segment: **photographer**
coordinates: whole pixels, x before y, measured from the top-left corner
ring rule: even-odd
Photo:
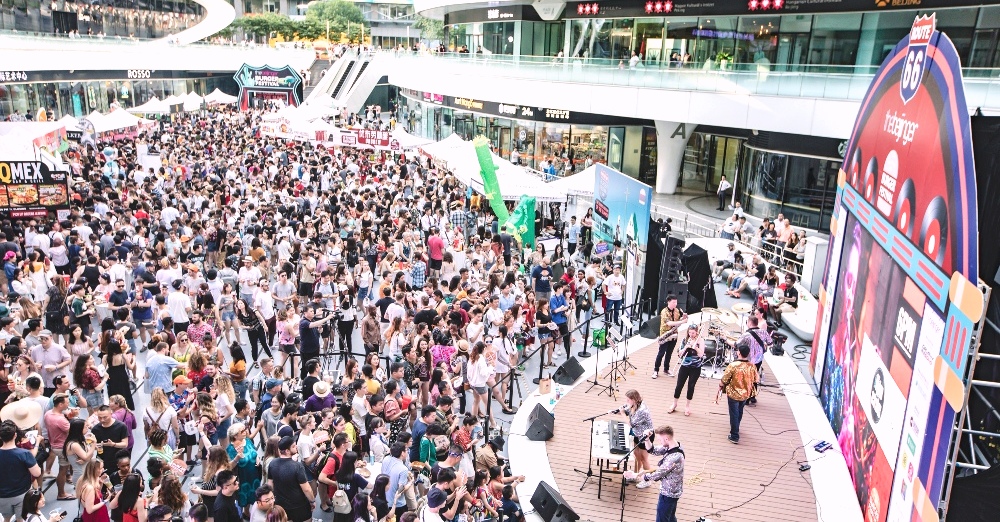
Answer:
[[[299,325],[300,349],[300,353],[302,360],[307,361],[320,356],[320,329],[325,325],[336,318],[337,315],[328,310],[324,310],[324,315],[317,320],[314,308],[310,306],[305,306],[302,311],[302,318]],[[307,376],[304,367],[302,377],[303,379]]]

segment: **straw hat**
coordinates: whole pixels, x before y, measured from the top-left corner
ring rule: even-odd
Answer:
[[[14,422],[19,429],[30,429],[38,423],[42,416],[42,408],[39,403],[29,398],[25,398],[9,404],[0,411],[0,420],[5,421],[10,420]]]
[[[330,387],[329,383],[323,381],[319,381],[313,384],[313,394],[321,398],[326,398],[330,393]]]

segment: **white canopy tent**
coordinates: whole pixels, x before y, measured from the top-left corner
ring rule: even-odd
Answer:
[[[392,132],[392,137],[398,141],[402,149],[406,150],[423,147],[425,145],[433,143],[433,140],[419,137],[411,134],[402,129],[402,127],[398,126]]]
[[[80,131],[81,129],[78,119],[74,117],[69,115],[66,115],[56,121],[66,126],[67,131]]]
[[[192,112],[200,110],[203,102],[203,97],[194,92],[190,92],[180,97],[183,99],[184,111],[188,112]]]
[[[422,151],[436,160],[442,162],[457,179],[481,194],[485,194],[480,165],[473,143],[453,135],[440,142],[422,147]],[[517,200],[523,195],[535,196],[538,201],[564,201],[567,193],[552,190],[551,185],[536,176],[500,157],[491,153],[491,157],[497,168],[497,180],[504,200]]]
[[[230,104],[238,102],[238,97],[226,94],[217,88],[212,92],[204,97],[206,103],[210,105],[219,104]]]
[[[153,121],[138,117],[124,110],[116,110],[104,115],[95,111],[86,118],[94,125],[95,132],[99,133],[153,123]]]
[[[142,114],[164,114],[169,113],[169,107],[165,103],[154,96],[144,104],[126,110],[131,113]]]
[[[578,173],[558,179],[547,184],[547,190],[554,190],[563,194],[589,197],[593,197],[596,175],[596,166],[592,166]]]

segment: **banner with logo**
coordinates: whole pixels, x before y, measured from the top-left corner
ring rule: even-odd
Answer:
[[[243,64],[233,76],[240,89],[238,97],[241,109],[245,110],[251,106],[258,106],[261,102],[278,101],[286,105],[297,106],[301,103],[302,93],[302,80],[300,74],[288,65],[279,68],[266,65],[258,67]]]
[[[831,225],[832,239],[825,280],[820,288],[820,307],[811,363],[820,388],[821,401],[849,470],[866,522],[938,520],[937,506],[945,491],[945,472],[953,426],[964,405],[970,350],[974,350],[973,332],[983,316],[983,295],[974,284],[978,279],[978,218],[970,123],[958,53],[949,38],[937,30],[934,14],[916,18],[910,32],[884,60],[863,100],[838,178],[838,196]]]
[[[50,216],[50,212],[55,212],[57,219],[66,219],[69,215],[69,202],[68,173],[50,170],[48,165],[40,161],[0,161],[0,215],[14,219],[44,217]]]

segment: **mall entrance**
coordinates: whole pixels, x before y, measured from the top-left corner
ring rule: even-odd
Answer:
[[[695,132],[691,137],[685,150],[681,173],[680,185],[688,192],[701,191],[708,193],[715,193],[722,176],[726,176],[731,184],[735,178],[739,162],[740,148],[745,139],[740,137],[727,136],[713,133]]]

